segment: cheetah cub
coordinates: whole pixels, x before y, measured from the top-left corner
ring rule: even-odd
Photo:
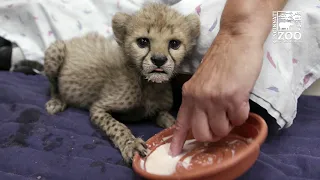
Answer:
[[[48,113],[53,114],[63,111],[68,106],[89,109],[91,122],[103,131],[120,151],[126,163],[130,164],[135,153],[145,156],[147,148],[145,142],[140,138],[135,137],[129,129],[122,122],[121,117],[128,121],[137,121],[144,118],[154,118],[157,124],[164,128],[172,126],[176,120],[168,112],[171,108],[173,101],[171,86],[169,82],[181,63],[193,50],[200,32],[200,21],[196,14],[183,15],[163,4],[148,4],[134,14],[116,13],[112,20],[112,25],[114,37],[106,38],[96,33],[89,33],[81,37],[75,37],[66,41],[57,41],[51,44],[45,52],[44,71],[50,82],[51,92],[51,98],[45,105]]]

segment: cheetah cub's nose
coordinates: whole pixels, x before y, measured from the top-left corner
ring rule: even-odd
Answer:
[[[167,57],[163,55],[153,55],[151,58],[152,63],[158,67],[160,67],[166,63],[167,59]]]

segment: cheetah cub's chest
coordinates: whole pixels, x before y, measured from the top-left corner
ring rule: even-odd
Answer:
[[[122,94],[127,94],[120,97],[122,98],[118,101],[126,106],[120,109],[121,110],[116,110],[112,112],[113,116],[117,117],[120,121],[127,122],[132,122],[141,120],[145,118],[156,116],[158,112],[171,110],[170,109],[173,103],[172,98],[171,85],[168,83],[159,84],[147,82],[145,80],[139,81],[140,80],[131,83],[131,88],[122,90],[130,93],[120,93]]]

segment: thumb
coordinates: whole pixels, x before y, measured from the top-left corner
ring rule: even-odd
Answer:
[[[174,156],[179,155],[182,150],[186,137],[191,126],[189,122],[190,122],[190,119],[192,111],[190,103],[185,102],[187,101],[182,101],[182,103],[178,113],[177,120],[175,125],[175,129],[173,135],[170,147],[170,150],[169,155]]]

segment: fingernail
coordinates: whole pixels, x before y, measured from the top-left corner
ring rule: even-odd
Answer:
[[[170,156],[174,158],[176,155],[171,151],[169,151],[168,155],[169,153],[169,157]]]
[[[173,154],[171,148],[172,150],[171,145],[168,152],[168,153],[171,157]]]
[[[175,155],[172,150],[174,148],[170,147],[168,154],[172,157],[176,156]]]

